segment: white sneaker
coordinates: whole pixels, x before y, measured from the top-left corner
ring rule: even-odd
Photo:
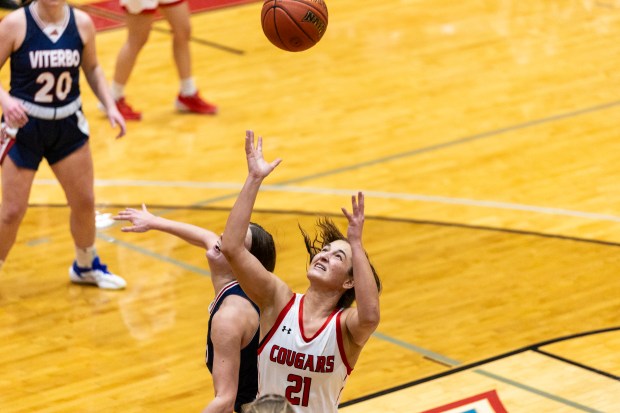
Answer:
[[[76,261],[75,261],[69,269],[70,280],[74,283],[96,285],[102,289],[110,289],[114,290],[123,289],[126,287],[126,281],[122,278],[109,272],[106,265],[101,264],[98,256],[94,258],[91,268],[79,268]]]

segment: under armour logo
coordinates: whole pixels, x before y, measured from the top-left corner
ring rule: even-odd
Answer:
[[[290,335],[291,331],[292,331],[291,328],[287,328],[286,326],[283,326],[281,331],[284,332],[285,332]]]

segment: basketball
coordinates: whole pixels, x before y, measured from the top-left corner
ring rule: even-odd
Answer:
[[[292,52],[300,52],[310,48],[320,41],[326,30],[328,22],[328,11],[324,0],[266,0],[263,5],[261,15],[261,23],[264,34],[271,43],[281,49]]]

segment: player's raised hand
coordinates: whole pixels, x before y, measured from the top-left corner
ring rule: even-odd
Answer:
[[[357,195],[357,200],[355,195],[351,197],[352,203],[352,213],[350,213],[342,206],[342,211],[348,221],[347,237],[350,242],[357,241],[361,241],[364,221],[364,194],[360,191]]]
[[[131,222],[132,226],[121,227],[121,231],[126,232],[131,232],[142,233],[152,229],[151,224],[157,217],[149,212],[144,204],[142,204],[142,210],[138,210],[131,208],[127,208],[119,212],[113,219],[119,221],[127,221]]]
[[[255,145],[254,131],[247,130],[245,140],[245,148],[248,167],[248,173],[254,177],[262,179],[269,175],[280,163],[282,159],[278,158],[271,162],[267,162],[264,158],[262,150],[262,137],[259,136]]]

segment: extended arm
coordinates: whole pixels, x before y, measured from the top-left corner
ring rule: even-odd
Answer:
[[[105,107],[108,118],[112,127],[120,126],[120,132],[117,136],[118,139],[126,134],[126,127],[125,120],[119,112],[111,95],[102,69],[98,62],[96,54],[95,35],[95,30],[93,22],[88,15],[80,10],[75,10],[76,21],[84,44],[82,55],[82,68],[89,85],[99,100]]]
[[[348,213],[346,209],[341,209],[349,221],[347,235],[352,251],[355,296],[357,305],[351,310],[346,319],[346,328],[353,342],[358,346],[363,346],[378,326],[380,318],[379,293],[371,267],[362,244],[362,234],[364,219],[364,195],[359,191],[357,200],[352,195],[352,213]]]
[[[261,309],[261,318],[263,314],[263,310],[274,305],[275,301],[275,296],[281,292],[289,298],[292,293],[285,283],[264,268],[258,260],[244,247],[244,240],[258,192],[263,179],[269,175],[282,160],[278,159],[270,163],[264,160],[262,152],[262,137],[258,138],[257,146],[254,146],[254,135],[252,131],[246,131],[245,148],[248,167],[248,175],[244,185],[229,215],[222,240],[222,252],[226,257],[244,291]]]
[[[158,230],[176,236],[193,245],[207,249],[218,241],[219,237],[211,231],[189,224],[171,220],[161,217],[156,216],[149,212],[143,203],[141,211],[129,207],[119,213],[112,218],[119,221],[129,221],[133,225],[121,228],[122,232],[134,232],[139,233],[146,232],[150,230]]]

